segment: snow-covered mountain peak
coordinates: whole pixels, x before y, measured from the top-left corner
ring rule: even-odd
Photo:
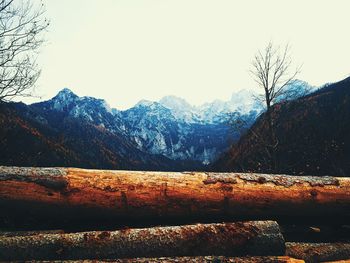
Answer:
[[[312,92],[316,91],[317,87],[313,86],[306,82],[298,79],[296,79],[286,86],[285,91],[278,97],[277,98],[277,102],[292,100],[299,98],[311,93]]]
[[[59,111],[65,110],[69,107],[72,111],[74,109],[76,112],[78,108],[79,110],[80,111],[88,108],[95,107],[93,108],[98,107],[103,109],[112,114],[112,110],[108,103],[103,99],[99,99],[92,97],[87,96],[81,97],[80,97],[73,92],[68,88],[65,88],[58,92],[56,96],[52,98],[53,99],[49,101],[52,106],[55,110],[61,110]]]
[[[191,123],[196,122],[198,119],[198,109],[195,107],[189,104],[185,99],[175,96],[165,96],[158,102],[170,110],[176,119]]]
[[[168,108],[174,110],[186,110],[191,109],[194,107],[191,105],[184,99],[176,96],[170,95],[171,96],[166,96],[159,100],[159,103]]]
[[[59,91],[57,95],[60,94],[74,94],[74,92],[70,89],[66,87],[64,88],[63,89]]]
[[[257,103],[256,98],[258,95],[257,93],[251,90],[245,89],[243,89],[233,93],[229,102],[230,106],[230,111],[237,111],[241,113],[242,114],[249,114],[252,110],[258,112],[262,110],[261,106]]]
[[[108,103],[103,99],[98,99],[91,97],[87,97],[87,96],[85,97],[80,97],[79,100],[81,103],[82,104],[93,104],[95,106],[102,108],[108,112],[111,113],[113,112],[112,109]]]
[[[123,111],[123,114],[129,116],[139,115],[143,118],[151,117],[157,119],[157,120],[164,119],[173,119],[174,117],[172,114],[171,110],[165,107],[161,104],[157,102],[146,100],[141,100],[133,107],[125,111]]]
[[[231,97],[231,101],[236,101],[240,98],[244,99],[251,98],[255,93],[254,91],[247,89],[242,89],[236,92],[233,92]]]
[[[53,106],[52,106],[55,110],[59,110],[61,111],[65,109],[70,105],[75,102],[80,98],[69,89],[68,88],[64,88],[54,97],[52,99]]]
[[[156,102],[148,100],[141,100],[133,107],[150,107],[154,106],[152,107],[156,106]]]
[[[78,98],[79,97],[68,88],[65,88],[63,89],[57,93],[57,95],[52,99],[66,100],[70,100]]]

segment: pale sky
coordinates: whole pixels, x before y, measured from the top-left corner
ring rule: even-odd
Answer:
[[[295,0],[291,1],[273,0],[240,1],[226,0],[69,0],[46,0],[47,17],[51,20],[51,25],[46,35],[47,41],[38,58],[42,73],[37,83],[36,94],[42,96],[41,100],[52,98],[61,88],[68,87],[80,96],[91,96],[105,99],[113,107],[124,109],[132,106],[142,99],[157,100],[166,95],[174,95],[179,96],[196,105],[216,99],[228,100],[234,91],[254,88],[255,85],[248,71],[252,60],[258,49],[262,49],[271,40],[276,44],[283,45],[289,43],[292,48],[292,56],[295,66],[303,64],[302,71],[298,78],[306,81],[313,85],[320,85],[347,77],[350,73],[350,36],[349,32],[350,20],[350,0],[323,1],[319,0]],[[34,99],[26,99],[27,103]]]

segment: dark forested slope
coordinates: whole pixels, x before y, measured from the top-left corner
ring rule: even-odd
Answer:
[[[89,168],[148,170],[156,169],[159,170],[182,170],[189,167],[196,168],[196,164],[179,161],[171,160],[163,156],[150,154],[139,150],[135,145],[122,135],[116,132],[112,133],[102,126],[96,125],[91,122],[67,116],[61,112],[53,110],[45,110],[20,103],[4,103],[0,105],[0,165],[35,166],[69,166]]]
[[[273,109],[273,116],[276,128],[276,133],[279,143],[277,149],[277,169],[273,169],[269,164],[262,141],[267,140],[267,127],[264,114],[258,119],[245,136],[214,164],[213,169],[223,171],[246,171],[299,174],[348,176],[350,172],[350,77],[336,83],[327,85],[321,89],[307,96],[291,101],[276,104]]]

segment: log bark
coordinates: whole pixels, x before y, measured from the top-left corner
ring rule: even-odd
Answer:
[[[0,205],[3,215],[27,209],[26,213],[42,212],[47,216],[51,215],[62,220],[69,216],[75,215],[80,219],[84,213],[84,218],[104,216],[111,218],[146,218],[183,217],[206,218],[214,216],[269,218],[275,218],[279,216],[325,217],[330,216],[336,219],[350,215],[350,178],[297,176],[233,173],[221,173],[185,172],[181,173],[167,172],[148,172],[93,170],[70,168],[34,168],[0,167]],[[51,209],[49,214],[45,209]]]
[[[103,262],[126,263],[158,263],[162,262],[173,263],[181,263],[185,262],[194,263],[219,263],[217,262],[226,263],[286,263],[303,263],[306,261],[292,258],[285,256],[271,256],[249,257],[236,257],[214,256],[201,256],[197,257],[171,257],[149,258],[142,258],[124,259],[104,260],[99,260],[98,262]],[[79,262],[85,263],[96,262],[95,260],[79,260],[73,261],[35,261],[38,262],[46,262],[69,263],[81,263]]]
[[[252,221],[221,224],[203,224],[169,227],[159,227],[139,229],[130,229],[115,231],[84,232],[67,234],[42,234],[30,236],[4,237],[0,238],[0,260],[49,260],[72,259],[105,259],[147,257],[223,255],[223,256],[268,255],[284,255],[285,248],[284,241],[277,223],[273,221]]]
[[[350,257],[349,259],[341,260],[337,261],[339,260],[335,261],[327,261],[321,263],[349,263],[350,261]]]
[[[33,236],[41,234],[62,234],[66,232],[63,230],[46,230],[44,231],[0,231],[0,238],[4,237],[8,237],[25,236]]]
[[[286,255],[291,257],[298,258],[302,259],[309,263],[330,261],[345,260],[350,259],[350,243],[302,243],[286,242]]]

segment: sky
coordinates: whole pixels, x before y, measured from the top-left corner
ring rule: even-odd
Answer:
[[[303,65],[298,78],[316,86],[340,80],[350,75],[350,36],[349,32],[350,18],[350,1],[346,0],[327,1],[323,0],[294,1],[276,0],[237,1],[231,0],[60,0],[45,0],[46,15],[52,22],[45,36],[47,40],[38,57],[38,63],[42,70],[34,93],[41,98],[19,98],[28,103],[52,98],[59,90],[67,87],[80,96],[91,96],[105,99],[113,108],[124,109],[131,107],[142,99],[157,100],[167,95],[174,95],[184,98],[192,104],[197,105],[217,99],[228,100],[233,92],[243,89],[255,89],[256,86],[249,72],[254,55],[271,41],[276,45],[290,45],[293,66]]]

